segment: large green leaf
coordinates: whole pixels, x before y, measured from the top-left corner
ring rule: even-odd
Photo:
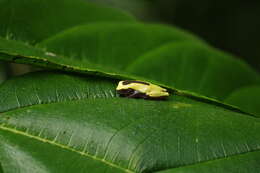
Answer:
[[[37,0],[0,0],[0,19],[1,23],[0,32],[0,36],[15,39],[27,41],[31,43],[35,43],[68,28],[81,24],[88,23],[104,21],[108,21],[129,22],[134,21],[134,18],[125,13],[115,9],[109,9],[111,8],[97,6],[91,3],[84,2],[84,0],[45,0],[41,1]]]
[[[155,80],[176,88],[191,91],[222,100],[234,90],[243,86],[254,84],[259,80],[259,74],[252,69],[247,64],[236,58],[205,45],[187,41],[176,44],[174,43],[167,44],[154,50],[149,52],[141,57],[133,63],[128,66],[127,71],[133,74]]]
[[[81,25],[67,30],[61,33],[47,39],[39,43],[38,46],[44,48],[49,51],[82,61],[86,60],[94,63],[111,67],[118,69],[123,69],[135,60],[140,56],[166,43],[173,42],[177,44],[181,41],[190,40],[200,42],[200,40],[193,36],[176,28],[169,27],[161,25],[144,24],[136,23],[127,23],[123,24],[119,23],[113,23],[101,23],[85,25]]]
[[[64,71],[95,75],[96,76],[105,76],[114,79],[135,79],[149,81],[163,86],[169,89],[170,92],[174,92],[175,94],[184,96],[192,98],[206,102],[209,102],[216,105],[220,105],[229,109],[238,111],[239,112],[243,112],[235,107],[230,105],[225,104],[215,99],[194,93],[189,91],[185,91],[169,86],[165,85],[159,81],[155,81],[148,78],[144,78],[135,76],[134,75],[130,75],[124,71],[114,69],[107,66],[92,63],[86,60],[82,61],[78,61],[73,58],[63,57],[65,56],[55,54],[41,49],[32,47],[33,46],[26,45],[20,42],[12,40],[0,39],[0,59],[21,63],[36,65],[47,68],[56,69]]]
[[[1,99],[0,106],[1,110],[0,119],[0,159],[4,172],[28,172],[32,171],[43,172],[85,172],[89,171],[94,172],[150,172],[166,170],[178,167],[176,171],[189,165],[203,169],[210,162],[212,167],[219,166],[219,162],[226,159],[231,160],[222,166],[223,172],[229,172],[238,169],[232,164],[247,165],[252,168],[249,172],[254,173],[260,172],[258,157],[259,159],[260,133],[260,120],[251,116],[234,112],[220,107],[200,102],[181,96],[173,95],[166,101],[155,101],[120,98],[115,94],[116,81],[87,76],[80,76],[48,72],[39,72],[18,77],[7,81],[0,88]],[[251,155],[245,164],[240,158],[244,156]],[[189,172],[196,172],[198,168],[189,170]],[[49,85],[44,85],[47,81]]]
[[[232,104],[237,106],[248,112],[250,112],[259,117],[260,117],[260,86],[251,86],[247,87],[244,87],[234,91],[226,98],[225,102]]]
[[[194,92],[221,100],[234,90],[243,86],[255,84],[259,78],[258,74],[243,62],[227,54],[217,51],[191,35],[176,29],[158,25],[131,24],[107,23],[100,23],[96,24],[82,25],[65,31],[45,40],[37,45],[45,49],[47,55],[59,55],[54,57],[49,56],[46,61],[46,55],[36,54],[32,47],[26,46],[19,43],[19,51],[17,48],[17,42],[1,39],[0,45],[0,52],[10,56],[8,58],[1,56],[0,59],[10,60],[14,60],[10,55],[20,55],[15,58],[16,62],[32,64],[43,66],[51,67],[50,62],[54,62],[58,65],[75,66],[71,71],[77,71],[82,73],[86,69],[93,71],[102,72],[106,74],[113,74],[119,76],[125,74],[139,76],[134,78],[142,79],[140,77],[156,81],[157,83],[181,90],[186,90]],[[39,62],[39,59],[45,59],[46,62]]]

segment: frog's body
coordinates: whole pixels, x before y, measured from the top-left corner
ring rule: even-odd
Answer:
[[[136,98],[155,99],[164,99],[168,97],[169,95],[169,94],[166,89],[162,88],[159,86],[145,82],[139,81],[132,81],[126,80],[128,81],[120,81],[116,89],[118,93],[122,96]]]

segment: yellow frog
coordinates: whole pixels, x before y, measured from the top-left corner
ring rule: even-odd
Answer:
[[[134,98],[154,99],[163,100],[161,99],[166,99],[169,95],[169,94],[166,89],[165,89],[161,87],[150,83],[139,81],[126,80],[124,81],[120,81],[116,89],[120,96]]]

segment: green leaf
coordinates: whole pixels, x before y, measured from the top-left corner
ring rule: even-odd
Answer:
[[[42,1],[36,0],[0,0],[0,22],[1,20],[0,36],[19,40],[28,41],[31,43],[35,43],[64,30],[71,27],[81,24],[96,22],[112,21],[125,22],[132,22],[136,20],[133,17],[118,10],[105,7],[97,6],[95,4],[84,2],[84,0],[46,0]]]
[[[259,80],[259,74],[251,68],[244,62],[228,54],[224,53],[205,45],[186,41],[186,42],[166,44],[145,54],[128,66],[127,71],[133,74],[158,81],[162,83],[179,89],[192,91],[207,96],[222,100],[234,90],[243,86],[254,84]]]
[[[115,97],[115,80],[109,80],[105,78],[91,77],[82,77],[51,72],[39,72],[32,73],[29,75],[25,75],[21,77],[15,77],[9,80],[2,85],[0,85],[0,106],[0,112],[3,112],[17,108],[24,107],[37,104],[46,104],[54,102],[62,102],[70,100],[77,100],[89,98],[98,98]]]
[[[63,32],[47,39],[39,43],[37,46],[45,49],[51,52],[53,52],[84,62],[84,60],[97,64],[117,69],[123,70],[131,63],[147,52],[152,50],[166,43],[173,42],[177,44],[181,41],[188,40],[192,40],[200,42],[196,37],[175,28],[167,27],[162,25],[131,23],[122,24],[109,22],[111,23],[101,23],[85,25],[81,25]]]
[[[156,101],[135,99],[119,98],[115,93],[116,81],[88,76],[82,76],[42,71],[14,78],[5,82],[0,89],[1,98],[0,106],[1,110],[0,119],[0,162],[5,172],[29,172],[33,170],[39,172],[84,172],[91,170],[91,172],[150,172],[166,170],[191,165],[203,168],[208,162],[213,163],[226,159],[234,159],[234,161],[226,162],[224,166],[235,170],[233,163],[244,164],[239,161],[242,154],[255,155],[255,159],[259,158],[260,140],[260,120],[251,116],[235,112],[216,106],[197,101],[181,96],[173,95],[166,101]],[[251,173],[259,173],[258,161],[246,162],[252,168]],[[228,173],[229,169],[222,171]],[[196,172],[195,169],[188,172]]]
[[[14,59],[22,58],[24,59],[15,62],[33,64],[50,67],[49,62],[54,62],[59,65],[74,66],[71,71],[83,72],[86,68],[90,71],[95,71],[99,74],[112,74],[115,76],[139,76],[133,78],[140,79],[147,79],[155,81],[159,84],[180,90],[185,90],[214,98],[218,100],[222,100],[233,91],[238,88],[248,85],[252,85],[259,81],[259,75],[246,64],[230,55],[221,52],[208,46],[202,41],[191,35],[180,30],[159,25],[154,25],[131,23],[121,24],[120,23],[102,23],[83,25],[78,26],[67,30],[45,40],[37,45],[46,51],[48,55],[59,55],[55,57],[47,57],[48,61],[45,59],[46,55],[34,54],[35,50],[28,50],[33,48],[25,47],[20,50],[21,44],[19,44],[19,52],[14,42],[1,39],[0,47],[0,51],[8,55],[20,55]],[[40,58],[48,62],[37,62]],[[28,56],[32,57],[29,60]]]
[[[247,87],[244,87],[234,91],[226,98],[225,102],[235,105],[248,112],[250,112],[259,117],[260,117],[260,105],[259,107],[260,101],[260,86],[251,86]]]
[[[107,24],[94,24],[76,27],[65,31],[39,43],[38,46],[76,60],[85,61],[116,69],[122,74],[122,70],[127,71],[128,73],[154,80],[166,85],[182,90],[187,90],[218,99],[222,100],[234,90],[243,86],[254,84],[259,80],[259,74],[248,66],[248,65],[235,57],[212,48],[199,39],[188,33],[180,30],[159,25],[127,24],[116,24],[109,23]],[[226,85],[219,85],[221,83]]]
[[[54,69],[62,70],[63,71],[74,72],[93,75],[98,76],[103,76],[108,77],[114,79],[128,79],[148,81],[162,86],[169,89],[170,92],[173,92],[178,95],[184,96],[205,102],[217,105],[233,110],[240,112],[245,112],[230,105],[228,105],[219,101],[218,100],[188,91],[184,91],[170,86],[165,85],[159,81],[155,81],[147,78],[138,77],[133,75],[129,75],[127,72],[108,67],[103,65],[95,64],[86,60],[82,61],[75,60],[74,58],[70,58],[60,55],[27,45],[17,41],[12,40],[0,39],[0,59],[1,59],[18,63],[22,63],[36,65],[47,68]]]

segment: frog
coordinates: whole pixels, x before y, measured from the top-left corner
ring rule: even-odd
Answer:
[[[169,94],[166,89],[154,84],[146,82],[134,80],[126,80],[122,81],[119,81],[118,85],[116,89],[116,90],[121,97],[134,98],[139,98],[157,100],[165,100],[169,95]]]

